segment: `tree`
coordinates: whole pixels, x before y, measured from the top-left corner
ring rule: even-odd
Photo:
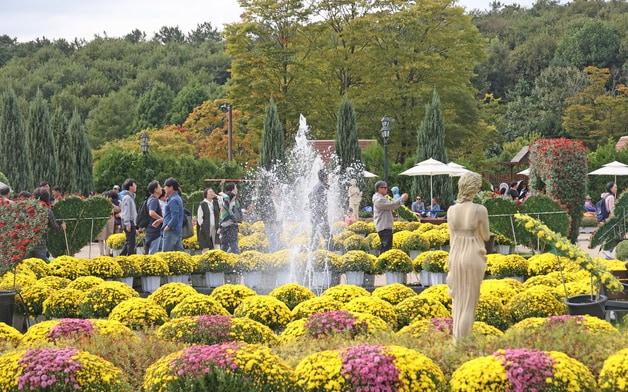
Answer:
[[[425,108],[425,115],[417,134],[417,146],[416,163],[432,158],[447,164],[448,160],[444,139],[445,133],[444,122],[441,107],[440,99],[435,89],[432,95],[431,103],[427,104]],[[449,176],[435,176],[432,180],[432,186],[430,186],[430,178],[427,176],[415,176],[413,183],[413,192],[417,195],[427,195],[433,188],[433,195],[446,204],[452,203],[453,199],[452,183]]]
[[[133,43],[137,43],[144,42],[146,38],[146,33],[138,29],[133,29],[132,32],[125,35],[124,38],[126,40]]]
[[[137,100],[128,90],[124,89],[123,90],[115,91],[99,101],[96,107],[90,111],[86,121],[86,130],[91,145],[97,148],[106,141],[125,137],[133,133],[133,122],[135,114],[135,108]]]
[[[155,82],[150,90],[141,97],[137,105],[136,114],[134,125],[134,130],[139,130],[152,127],[160,127],[166,124],[167,119],[167,115],[171,108],[174,97],[172,90],[162,82]]]
[[[31,162],[31,156],[29,148],[27,131],[24,126],[21,112],[19,106],[17,97],[13,89],[9,88],[2,96],[2,109],[0,112],[0,171],[6,175],[15,191],[31,191],[34,185]]]
[[[193,109],[209,98],[207,93],[198,82],[192,82],[184,87],[177,95],[173,102],[169,115],[170,123],[175,124],[182,124]]]
[[[58,161],[57,160],[58,177],[54,180],[55,184],[59,184],[59,179],[63,174],[61,166],[61,163],[63,159],[61,151],[63,148],[62,143],[66,142],[67,144],[67,139],[65,137],[65,133],[67,129],[67,118],[61,108],[57,107],[54,112],[52,116],[50,121],[54,139],[55,143],[55,155]]]
[[[36,183],[42,181],[55,182],[58,175],[57,158],[57,154],[53,131],[51,125],[49,111],[47,104],[42,94],[38,89],[35,99],[31,102],[29,114],[28,125],[29,143],[30,157],[32,165],[33,178]]]
[[[185,42],[185,36],[178,26],[172,27],[167,26],[163,26],[154,36],[153,40],[154,40],[163,44],[174,43],[181,43]]]
[[[79,113],[75,110],[70,120],[68,127],[69,134],[72,139],[72,143],[76,156],[76,160],[74,170],[74,177],[76,180],[75,187],[71,191],[80,193],[87,196],[93,190],[92,167],[92,158],[91,149],[85,133],[83,123]]]
[[[336,136],[336,151],[340,164],[341,170],[344,171],[357,164],[361,163],[361,151],[358,142],[358,136],[355,112],[349,99],[345,97],[340,106],[337,117]]]
[[[199,45],[205,42],[211,41],[216,42],[221,42],[221,33],[217,29],[212,26],[210,22],[203,22],[205,23],[197,24],[196,28],[188,34],[186,41],[194,45]]]
[[[271,98],[269,105],[267,106],[262,137],[262,147],[260,153],[260,165],[269,171],[275,164],[284,160],[285,156],[284,151],[285,151],[283,130],[277,111],[277,106]]]
[[[616,64],[620,46],[620,36],[615,28],[602,21],[596,20],[586,22],[580,26],[573,29],[572,33],[565,36],[558,46],[555,60],[560,64],[572,65],[580,68],[590,65],[598,67],[608,67]]]

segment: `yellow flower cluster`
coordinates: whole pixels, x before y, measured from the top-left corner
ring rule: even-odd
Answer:
[[[260,270],[263,263],[264,254],[258,251],[253,250],[249,250],[241,253],[238,257],[235,265],[235,269],[239,272],[249,272],[253,271]]]
[[[347,227],[347,230],[352,232],[356,234],[364,235],[366,236],[367,235],[375,232],[375,227],[370,225],[366,222],[362,221],[357,221]]]
[[[391,284],[377,288],[373,291],[372,296],[379,298],[393,305],[397,305],[404,300],[410,297],[413,297],[417,295],[412,289],[402,284],[398,283],[393,283],[395,284]]]
[[[628,390],[628,347],[608,357],[604,363],[599,376],[598,384],[601,392],[609,392],[624,391]]]
[[[386,353],[395,356],[395,365],[399,372],[399,377],[400,385],[398,389],[399,392],[430,391],[439,391],[446,390],[447,386],[445,376],[439,367],[430,359],[424,355],[414,350],[399,346],[387,346],[385,349]]]
[[[43,277],[50,275],[50,269],[47,262],[43,260],[36,258],[27,258],[20,263],[18,267],[18,272],[20,267],[21,266],[26,267],[35,274],[37,279],[41,279]]]
[[[130,388],[123,379],[121,370],[108,361],[97,356],[84,351],[80,351],[72,358],[80,364],[80,368],[76,373],[76,380],[82,391],[92,391],[113,392],[130,390]]]
[[[561,352],[551,351],[545,353],[552,359],[553,365],[553,375],[550,379],[546,380],[549,390],[568,391],[597,391],[597,384],[595,379],[591,372],[585,365]]]
[[[277,343],[277,338],[271,329],[260,323],[247,318],[230,318],[230,327],[228,337],[221,334],[224,331],[216,330],[216,335],[212,335],[207,331],[203,330],[199,324],[199,316],[186,316],[169,320],[157,330],[157,336],[163,339],[173,341],[191,344],[213,344],[228,341],[236,341],[253,344],[255,343],[273,345]]]
[[[101,336],[107,337],[115,341],[120,341],[127,342],[131,340],[135,341],[139,341],[139,339],[131,329],[125,325],[118,321],[113,320],[101,319],[94,319],[90,320],[94,326],[96,333]]]
[[[54,276],[49,276],[38,280],[37,284],[43,285],[56,290],[61,289],[66,287],[71,283],[70,279]]]
[[[64,289],[52,291],[48,297],[43,303],[43,314],[49,318],[80,318],[80,305],[85,292],[75,289],[67,288]]]
[[[114,233],[116,234],[112,234],[106,239],[106,243],[107,247],[113,249],[118,250],[123,248],[126,241],[126,235],[123,233]]]
[[[307,335],[307,330],[306,326],[307,322],[307,318],[302,318],[293,321],[289,323],[281,333],[279,337],[279,342],[283,344],[291,342],[299,339]]]
[[[336,255],[335,253],[323,250],[317,250],[311,254],[312,260],[312,265],[316,271],[323,271],[327,268],[332,271],[338,271],[341,262],[340,260],[340,256]]]
[[[11,326],[8,325],[0,321],[0,349],[5,348],[2,346],[6,345],[17,346],[20,342],[22,338],[22,334],[17,330]]]
[[[197,291],[190,286],[186,284],[178,282],[172,282],[159,287],[159,288],[149,295],[148,298],[165,309],[168,314],[170,314],[173,308],[186,298],[193,295],[197,294]]]
[[[432,299],[441,303],[450,311],[452,307],[452,300],[449,294],[449,287],[445,284],[440,284],[431,286],[422,291],[419,295],[420,298],[427,298]]]
[[[367,297],[371,295],[367,290],[361,287],[355,285],[341,284],[328,288],[322,295],[322,297],[329,298],[342,303],[347,303],[356,298],[361,297]]]
[[[377,297],[358,297],[345,304],[343,308],[351,312],[370,314],[380,318],[386,322],[392,329],[396,329],[397,325],[397,313],[394,306],[387,302]]]
[[[378,268],[383,271],[390,272],[397,272],[406,273],[411,272],[413,268],[412,261],[408,255],[404,252],[398,249],[391,249],[381,254],[378,258]]]
[[[80,307],[82,317],[88,317],[103,318],[107,317],[114,308],[123,301],[139,296],[138,293],[122,282],[107,281],[99,285],[90,289],[82,298]]]
[[[343,307],[343,303],[334,299],[329,296],[323,296],[319,297],[316,297],[302,302],[292,309],[292,318],[296,320],[306,318],[315,313],[326,312],[328,311],[339,310]]]
[[[418,319],[426,319],[446,317],[452,316],[451,315],[450,311],[440,302],[430,297],[413,296],[406,299],[395,306],[394,309],[397,315],[398,323],[399,327],[403,327]]]
[[[160,306],[148,299],[142,298],[131,298],[120,303],[112,310],[109,316],[109,320],[117,321],[134,330],[143,329],[160,325],[168,320],[168,316],[165,310]]]
[[[204,253],[202,255],[196,256],[197,260],[197,268],[195,272],[200,273],[211,272],[215,273],[220,272],[229,272],[234,270],[237,257],[238,256],[232,253],[228,253],[218,249],[214,249]]]
[[[381,247],[381,241],[378,233],[370,233],[366,238],[367,243],[370,245],[370,249],[375,250],[379,250]]]
[[[119,278],[123,276],[123,270],[114,258],[107,256],[100,256],[92,259],[86,259],[85,264],[88,270],[89,275],[99,277],[104,279],[111,278]]]
[[[416,231],[419,233],[422,240],[428,247],[430,249],[438,249],[444,246],[449,243],[449,233],[447,224],[438,225],[434,225],[423,227],[430,224],[422,224]]]
[[[20,296],[17,296],[16,299],[21,309],[27,311],[29,316],[37,316],[43,314],[43,303],[54,290],[54,289],[44,284],[37,283],[21,291]]]
[[[196,268],[194,260],[188,253],[180,251],[173,251],[171,252],[161,252],[156,254],[155,257],[161,258],[166,261],[169,271],[169,275],[182,275],[189,274],[193,273]]]
[[[556,271],[560,271],[562,267],[574,269],[568,258],[555,255],[551,253],[544,253],[542,254],[538,254],[533,256],[528,259],[528,267],[527,274],[530,276],[545,275]]]
[[[0,277],[0,290],[12,291],[15,290],[23,290],[33,285],[38,281],[34,273],[27,268],[23,267],[21,269],[18,265],[17,275],[11,272],[7,272]]]
[[[448,272],[448,252],[440,250],[434,250],[421,253],[415,258],[414,263],[414,267],[415,271],[419,272],[423,270],[430,272]]]
[[[194,294],[188,296],[181,302],[174,307],[171,312],[171,316],[174,318],[186,316],[215,315],[228,315],[229,313],[216,299],[210,296],[202,294]]]
[[[369,249],[370,245],[364,236],[356,234],[350,236],[343,241],[342,240],[343,249],[346,251],[365,251]]]
[[[592,316],[584,315],[582,316],[577,316],[572,320],[567,320],[561,323],[552,323],[549,318],[537,317],[528,318],[521,321],[512,326],[508,330],[509,332],[520,331],[524,331],[532,335],[546,329],[560,326],[564,323],[569,323],[573,325],[577,325],[581,327],[583,333],[600,334],[609,334],[614,335],[620,333],[613,325],[606,321]]]
[[[244,299],[240,305],[235,309],[234,314],[237,317],[247,317],[263,324],[274,330],[280,329],[287,325],[292,320],[292,315],[289,308],[282,302],[275,298],[270,296],[254,296]]]
[[[320,391],[333,392],[342,392],[347,390],[347,381],[342,374],[342,359],[339,351],[322,351],[305,357],[296,367],[295,372],[297,386],[306,391],[316,392]]]
[[[73,289],[82,291],[86,291],[104,282],[105,281],[101,278],[93,276],[83,276],[85,277],[80,277],[71,282],[67,287],[69,289]]]
[[[515,277],[519,276],[523,277],[527,274],[528,266],[527,260],[522,256],[515,254],[508,255],[494,254],[489,254],[487,257],[487,264],[486,273],[493,277]]]
[[[140,259],[143,257],[140,255],[136,255],[132,256],[118,256],[114,258],[123,271],[123,277],[134,277],[140,275],[141,270],[140,267]]]
[[[534,286],[516,295],[509,300],[506,306],[514,322],[517,322],[530,317],[546,317],[564,314],[566,310],[564,304],[558,301],[554,295],[546,290],[543,286]]]
[[[314,298],[315,294],[309,289],[300,285],[293,283],[289,283],[276,288],[269,293],[269,295],[276,298],[282,302],[285,303],[288,308],[292,310],[299,304],[307,300]]]
[[[85,276],[89,275],[89,271],[86,265],[85,260],[76,258],[71,256],[60,256],[56,258],[49,264],[50,274],[55,276],[62,277],[73,280],[80,276]]]
[[[225,284],[214,289],[211,294],[211,297],[215,299],[229,312],[233,314],[234,310],[241,304],[244,299],[256,295],[255,291],[243,285],[237,284]]]
[[[350,250],[340,257],[339,272],[356,271],[370,272],[373,268],[371,260],[370,255],[365,252],[361,250]]]
[[[507,303],[509,299],[513,297],[524,289],[521,283],[513,279],[489,279],[482,281],[480,289],[481,295],[492,295],[499,299],[504,306]]]
[[[263,252],[267,250],[269,246],[269,242],[265,235],[259,233],[255,233],[248,236],[244,236],[240,237],[238,241],[239,245],[241,251],[256,251]]]
[[[504,304],[502,298],[490,293],[482,293],[481,291],[476,311],[476,315],[475,320],[486,323],[502,330],[506,329],[511,324],[511,315],[508,308]]]
[[[265,255],[265,265],[267,270],[272,271],[277,271],[286,269],[289,265],[290,257],[290,250],[284,249],[279,251]]]
[[[428,248],[429,244],[425,242],[421,234],[419,233],[407,230],[403,230],[393,235],[393,247],[402,250],[406,252],[424,250]]]
[[[125,340],[123,341],[138,340],[137,336],[126,326],[118,321],[97,319],[91,319],[90,321],[94,327],[94,333],[99,336],[108,337],[114,341]],[[54,342],[48,338],[51,331],[59,322],[59,320],[48,320],[32,325],[23,336],[21,343],[26,346],[39,346],[45,342]],[[77,334],[76,339],[86,339],[85,335]],[[54,343],[59,344],[59,342]]]
[[[35,324],[29,327],[29,328],[24,334],[20,343],[26,347],[35,345],[39,345],[43,342],[48,342],[48,336],[52,328],[56,326],[60,322],[57,320],[47,320]]]
[[[450,387],[452,392],[498,391],[508,391],[513,388],[508,380],[507,374],[500,360],[491,355],[473,359],[462,364],[452,375],[450,382]]]
[[[155,255],[133,255],[127,257],[133,261],[131,262],[137,262],[139,270],[139,275],[146,276],[165,276],[170,274],[169,266],[167,260],[162,257]]]
[[[182,241],[182,245],[184,249],[193,250],[200,250],[200,246],[198,240],[197,230],[196,225],[193,230],[193,234],[191,237],[183,239]]]

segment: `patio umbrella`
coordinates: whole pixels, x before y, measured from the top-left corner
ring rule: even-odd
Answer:
[[[519,175],[530,176],[530,169],[528,168],[524,170],[517,173]]]
[[[452,170],[452,171],[449,175],[452,177],[459,177],[468,172],[471,172],[463,166],[454,162],[450,162],[446,165],[449,166]]]
[[[628,175],[628,166],[622,163],[617,161],[612,162],[604,165],[600,168],[589,173],[589,175],[601,175],[614,176],[615,184],[617,181],[617,176],[624,176]]]
[[[363,177],[368,178],[374,178],[378,177],[377,175],[368,171],[364,170],[363,173]]]
[[[399,174],[401,175],[412,176],[430,176],[430,201],[433,197],[433,175],[448,175],[454,172],[453,168],[441,162],[432,158],[428,159],[419,163],[413,167]]]

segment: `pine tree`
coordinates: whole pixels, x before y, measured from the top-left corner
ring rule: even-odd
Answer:
[[[76,150],[74,146],[74,139],[68,126],[64,126],[58,129],[61,131],[57,134],[58,158],[58,166],[59,172],[56,184],[61,188],[63,192],[76,192],[78,188],[76,174]]]
[[[6,175],[15,191],[31,191],[34,185],[31,162],[31,156],[29,152],[28,135],[24,126],[21,112],[19,108],[17,97],[13,89],[9,88],[3,95],[2,100],[2,106],[0,112],[0,171]]]
[[[63,143],[67,143],[67,139],[65,135],[68,123],[66,116],[60,107],[57,107],[51,118],[51,128],[53,133],[55,148],[55,153],[57,160],[57,169],[58,174],[54,181],[55,185],[59,185],[62,182],[61,177],[64,175],[61,168],[62,160],[66,159],[62,155],[61,149],[64,149]]]
[[[161,82],[156,82],[150,90],[140,97],[136,110],[136,116],[134,126],[134,130],[140,130],[152,127],[160,127],[166,124],[172,105],[174,99],[174,95],[172,91],[168,86]]]
[[[347,97],[344,97],[340,106],[337,117],[336,140],[336,153],[342,170],[344,171],[361,163],[361,151],[358,142],[356,119],[355,112],[351,103]]]
[[[432,158],[447,164],[448,162],[447,154],[445,149],[444,140],[445,132],[440,100],[438,93],[434,89],[432,97],[432,101],[425,106],[425,115],[417,134],[417,152],[416,163]],[[434,197],[438,198],[439,202],[442,207],[453,202],[453,193],[451,180],[449,176],[441,176],[433,176],[433,193]],[[413,191],[414,195],[422,195],[425,199],[430,193],[430,180],[429,176],[416,176],[413,180]],[[430,203],[426,203],[426,208],[429,204]]]
[[[58,174],[57,155],[53,132],[51,125],[48,106],[39,89],[33,102],[31,102],[28,123],[29,145],[31,156],[33,178],[35,182],[46,181],[52,183],[56,181]]]
[[[284,160],[284,136],[282,127],[275,102],[271,99],[266,109],[262,140],[261,161],[261,166],[268,170],[276,163]]]
[[[74,149],[76,156],[76,162],[74,170],[76,181],[76,188],[73,190],[84,195],[88,195],[93,189],[92,164],[92,157],[91,150],[80,114],[75,110],[70,121],[68,128],[71,137],[73,141]]]

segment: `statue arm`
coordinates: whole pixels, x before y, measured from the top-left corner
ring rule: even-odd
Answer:
[[[487,209],[483,206],[479,206],[479,212],[478,217],[479,223],[478,228],[480,236],[483,241],[488,241],[490,238],[489,222]]]

